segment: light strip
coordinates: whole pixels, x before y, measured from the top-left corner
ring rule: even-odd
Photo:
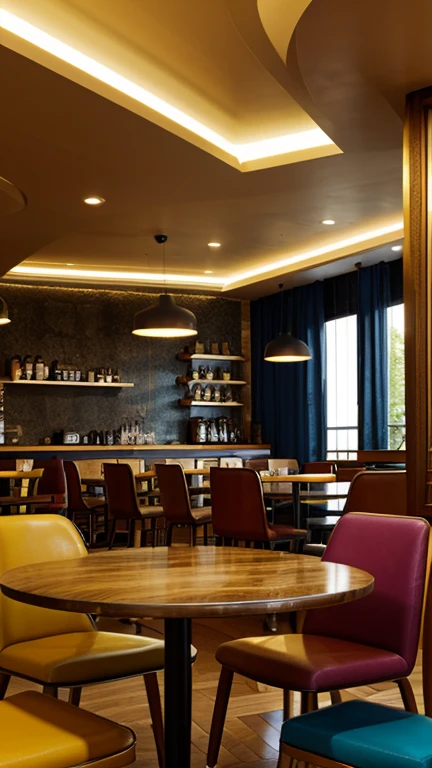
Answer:
[[[162,284],[166,283],[171,285],[182,284],[204,285],[218,287],[222,287],[226,282],[226,278],[192,275],[183,275],[156,273],[132,272],[109,270],[66,269],[66,268],[30,266],[24,264],[13,267],[6,276],[13,274],[25,276],[60,278],[83,279],[112,280],[121,282],[130,281],[141,283]]]
[[[93,59],[6,10],[0,7],[0,27],[12,33],[126,95],[190,131],[237,159],[240,163],[327,145],[333,145],[332,140],[319,128],[297,133],[244,144],[234,144],[207,126],[156,96],[149,91]]]
[[[294,264],[306,262],[314,258],[328,254],[382,237],[386,235],[395,234],[399,237],[403,237],[403,222],[401,221],[379,229],[351,237],[293,256],[240,273],[231,277],[225,282],[224,289],[235,283],[272,272]]]

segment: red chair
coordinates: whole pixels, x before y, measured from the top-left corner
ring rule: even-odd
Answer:
[[[330,461],[318,461],[314,462],[306,462],[303,466],[302,470],[304,474],[330,474],[334,473],[335,467],[334,462]]]
[[[59,459],[53,458],[48,460],[45,464],[42,475],[38,480],[37,485],[37,494],[33,497],[22,497],[19,502],[28,504],[31,500],[35,510],[39,513],[60,513],[66,508],[67,502],[67,493],[66,480],[63,461]],[[50,501],[38,503],[38,497],[50,497]]]
[[[407,498],[406,471],[362,471],[355,475],[351,483],[343,513],[354,512],[362,512],[399,515],[407,515]]]
[[[80,474],[77,465],[71,461],[64,461],[64,467],[67,487],[68,509],[68,516],[79,528],[84,527],[88,534],[88,540],[90,545],[94,544],[96,538],[98,521],[103,519],[103,532],[106,533],[105,516],[106,518],[105,498],[89,497],[85,500],[82,494]]]
[[[302,712],[318,709],[317,697],[320,692],[336,692],[332,697],[333,701],[340,699],[339,690],[386,681],[397,681],[406,710],[416,712],[416,703],[408,677],[414,668],[419,640],[430,528],[424,519],[408,517],[354,513],[343,516],[335,528],[322,560],[353,566],[371,573],[376,578],[373,593],[358,601],[308,612],[302,634],[267,636],[241,639],[225,643],[218,648],[216,656],[222,667],[211,729],[207,765],[212,768],[216,765],[234,671],[260,683],[284,689],[284,720],[289,717],[289,691],[302,691]]]
[[[197,526],[204,525],[204,545],[208,544],[208,526],[212,521],[212,507],[192,508],[183,467],[179,464],[156,464],[155,466],[160,492],[160,496],[164,514],[168,524],[167,533],[167,547],[172,544],[173,527],[189,527],[192,535],[192,545],[196,546]]]
[[[156,519],[163,517],[163,511],[161,507],[157,506],[140,507],[137,498],[135,480],[131,467],[127,464],[121,464],[103,463],[106,492],[106,499],[108,520],[111,527],[108,544],[110,550],[114,543],[118,521],[126,521],[128,525],[128,547],[133,546],[136,521],[140,521],[144,525],[146,520],[150,520],[150,529],[141,528],[143,534],[150,533],[152,546],[156,544]]]
[[[288,525],[274,525],[268,524],[263,495],[262,484],[259,476],[255,470],[247,468],[218,468],[212,467],[210,471],[213,517],[213,529],[215,534],[224,540],[228,539],[245,541],[247,545],[260,542],[269,548],[276,543],[287,542],[305,538],[308,533],[304,530],[300,530]]]

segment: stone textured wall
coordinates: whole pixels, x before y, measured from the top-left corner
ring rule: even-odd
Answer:
[[[131,332],[134,313],[154,303],[157,295],[131,290],[107,290],[19,285],[4,282],[0,286],[1,295],[8,305],[11,324],[0,327],[0,370],[3,375],[7,361],[14,355],[41,355],[47,364],[56,359],[66,364],[78,366],[84,371],[91,367],[118,367],[122,381],[134,382],[134,388],[121,390],[69,387],[5,387],[5,425],[21,424],[24,431],[23,444],[37,444],[40,438],[62,429],[83,434],[93,429],[102,430],[118,428],[124,420],[136,420],[146,411],[145,426],[154,428],[157,442],[177,441],[186,442],[189,409],[178,406],[177,402],[184,390],[175,385],[175,377],[186,373],[188,364],[175,359],[183,340],[149,340],[134,336]],[[200,340],[221,341],[229,338],[235,354],[241,353],[241,302],[217,297],[177,294],[176,301],[196,314]]]

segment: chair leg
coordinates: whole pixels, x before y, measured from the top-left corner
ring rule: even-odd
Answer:
[[[69,692],[69,696],[68,700],[69,704],[79,707],[81,698],[82,689],[81,687],[77,687],[75,688],[71,688]]]
[[[171,546],[172,542],[173,526],[172,522],[171,524],[170,522],[167,529],[166,540],[166,544],[167,546]]]
[[[158,759],[159,768],[164,768],[165,761],[164,744],[164,731],[159,686],[156,672],[144,675],[144,679],[152,722],[154,736]]]
[[[134,543],[135,525],[135,520],[131,518],[128,522],[128,534],[127,547],[129,548],[133,547]]]
[[[404,707],[406,711],[417,714],[418,710],[413,690],[408,678],[404,678],[397,681]]]
[[[111,523],[111,529],[109,534],[108,545],[108,549],[111,550],[113,546],[116,532],[116,522],[114,519]]]
[[[301,691],[301,714],[305,714],[314,711],[318,709],[318,697],[317,693],[313,692],[307,692]]]
[[[203,527],[204,531],[204,546],[207,546],[208,544],[208,525],[206,522]]]
[[[284,722],[292,717],[292,692],[289,690],[283,690],[283,720]]]
[[[93,515],[91,512],[88,517],[89,535],[89,547],[91,547],[94,543],[94,520]]]
[[[157,522],[155,517],[151,517],[151,544],[152,548],[155,548],[156,544],[156,522]]]
[[[331,701],[332,705],[338,704],[342,703],[342,699],[341,694],[339,690],[335,690],[330,692]]]
[[[197,537],[197,525],[192,525],[192,546],[196,547]]]
[[[2,700],[6,694],[7,690],[11,677],[12,676],[5,673],[1,673],[0,676],[0,700]]]
[[[221,674],[219,680],[212,720],[210,731],[209,742],[207,757],[207,768],[214,768],[217,764],[224,726],[227,711],[234,673],[226,667],[222,667]]]
[[[57,686],[49,685],[44,685],[43,688],[43,693],[54,698],[58,698],[58,688]]]

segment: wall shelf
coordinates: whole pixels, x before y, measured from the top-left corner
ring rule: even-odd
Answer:
[[[243,356],[231,355],[224,355],[200,354],[189,354],[181,352],[177,355],[179,360],[185,361],[196,360],[203,360],[226,361],[240,361],[244,362],[245,358]]]
[[[0,384],[7,385],[15,385],[24,386],[28,385],[45,386],[65,386],[88,387],[111,388],[127,388],[134,387],[134,383],[125,383],[121,382],[117,383],[112,383],[102,382],[104,383],[81,381],[59,381],[45,380],[41,381],[33,380],[24,380],[12,381],[9,379],[0,379]]]
[[[179,401],[179,405],[189,407],[243,407],[243,404],[238,402],[228,402],[202,401],[194,401],[182,399]]]
[[[218,384],[229,386],[229,385],[242,386],[247,384],[247,382],[242,380],[228,380],[212,379],[214,380],[206,379],[188,379],[186,383],[178,386],[184,386],[194,384],[199,384],[203,385],[203,384],[207,385]]]

